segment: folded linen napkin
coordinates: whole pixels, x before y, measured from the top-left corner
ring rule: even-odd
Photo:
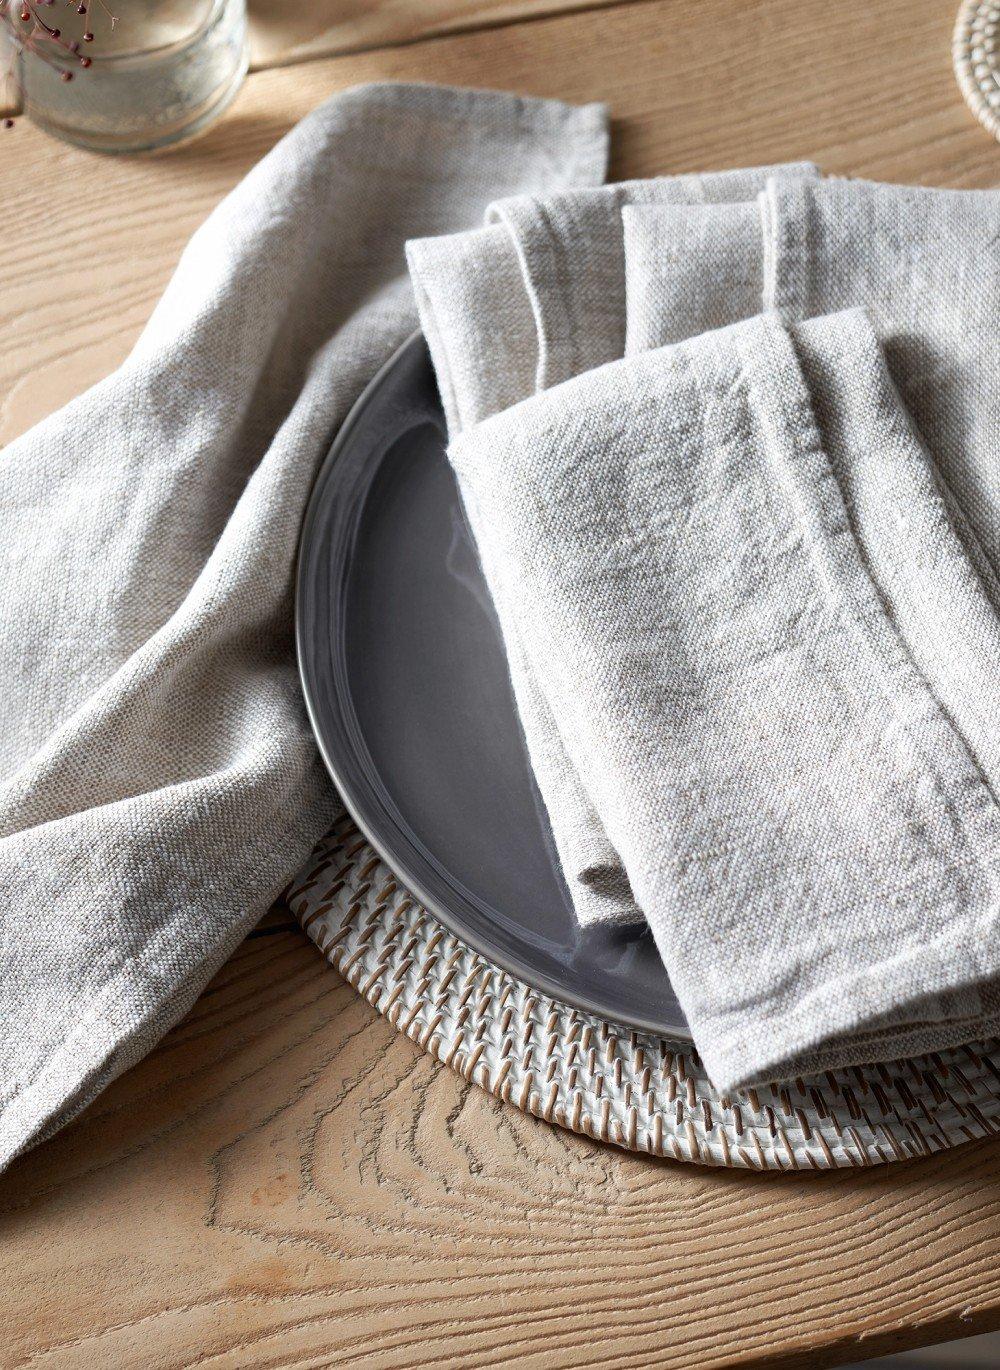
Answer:
[[[486,92],[386,85],[348,91],[315,112],[276,147],[197,232],[134,351],[119,371],[7,448],[0,468],[5,537],[0,544],[0,690],[8,707],[0,746],[0,1165],[74,1115],[180,1017],[209,977],[292,876],[334,813],[336,800],[318,758],[299,696],[291,637],[293,567],[300,523],[313,474],[339,421],[366,382],[417,322],[402,249],[408,236],[451,232],[481,220],[487,202],[502,195],[598,182],[607,160],[605,111]]]
[[[787,178],[812,178],[818,173],[810,163],[652,179],[540,197],[525,196],[491,206],[488,226],[474,232],[410,242],[407,250],[423,329],[433,358],[449,430],[453,435],[535,392],[623,355],[626,338],[625,256],[622,227],[623,207],[634,205],[672,206],[681,215],[691,206],[721,205],[755,195],[777,169]],[[572,762],[520,637],[516,616],[502,597],[503,578],[489,566],[490,543],[478,533],[475,499],[463,489],[464,502],[483,559],[505,643],[511,680],[529,756],[577,917],[584,926],[597,922],[637,923],[643,921],[624,868],[577,766]],[[741,306],[745,315],[758,312],[763,286],[760,253],[753,255]],[[679,338],[699,333],[718,322],[693,294]]]
[[[623,355],[626,333],[624,285],[625,271],[622,212],[627,205],[674,203],[681,206],[746,200],[764,180],[777,176],[794,182],[813,179],[819,174],[812,163],[791,163],[779,167],[738,169],[635,181],[544,197],[522,196],[490,206],[489,219],[506,225],[517,252],[536,323],[538,346],[536,388],[542,390]]]
[[[623,209],[626,270],[627,353],[632,354],[676,340],[691,298],[709,296],[704,313],[723,325],[742,317],[746,275],[763,275],[763,304],[793,322],[851,307],[864,307],[882,341],[889,369],[910,412],[992,566],[1000,565],[1000,467],[995,459],[1000,406],[996,366],[996,322],[1000,308],[1000,269],[995,246],[1000,237],[1000,191],[950,191],[843,179],[772,178],[756,203],[708,205],[695,212],[671,205],[645,205]]]
[[[760,206],[756,200],[697,206],[669,205],[635,205],[622,208],[626,320],[625,355],[632,355],[755,316],[763,308],[765,280],[765,247]],[[773,274],[768,274],[768,288],[772,288]]]
[[[987,665],[1000,644],[995,612],[936,483],[935,471],[888,377],[876,337],[863,314],[813,320],[787,333],[775,317],[765,317],[598,368],[490,417],[453,440],[451,459],[476,511],[475,527],[496,599],[507,606],[557,727],[651,926],[710,1076],[721,1091],[777,1074],[892,1056],[978,1035],[985,1022],[979,986],[1000,971],[997,937],[1000,828],[989,734],[1000,700]],[[980,663],[983,693],[972,706],[955,651]]]
[[[993,565],[1000,566],[1000,464],[997,460],[1000,407],[997,361],[997,321],[1000,316],[1000,191],[959,191],[828,179],[811,187],[772,182],[763,197],[766,278],[765,303],[793,321],[853,304],[865,308],[883,344],[889,370],[938,465]]]
[[[628,354],[659,347],[673,339],[692,291],[709,291],[721,316],[725,310],[725,289],[715,284],[749,260],[763,262],[765,305],[793,321],[854,305],[864,307],[882,343],[888,369],[928,447],[953,524],[963,539],[969,564],[994,611],[1000,613],[996,573],[1000,560],[1000,470],[994,456],[1000,423],[995,334],[1000,301],[1000,271],[993,248],[1000,235],[1000,193],[956,191],[837,180],[807,182],[772,179],[756,203],[705,207],[696,214],[683,214],[672,206],[646,206],[624,211]],[[953,642],[951,665],[968,683],[951,706],[962,711],[989,705],[992,647],[971,657]],[[992,771],[1000,730],[987,729],[979,744],[990,751],[983,764]],[[938,604],[943,632],[949,616],[947,595]],[[899,536],[921,537],[911,519]],[[837,423],[837,405],[826,407],[825,420]],[[923,592],[930,598],[938,582],[926,580]]]

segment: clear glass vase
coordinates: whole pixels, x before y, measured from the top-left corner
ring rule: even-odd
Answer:
[[[47,3],[21,5],[15,2],[7,17],[19,43],[18,71],[25,113],[42,129],[77,145],[103,152],[130,152],[160,148],[193,136],[220,114],[238,91],[247,68],[246,0],[82,0],[51,0]]]

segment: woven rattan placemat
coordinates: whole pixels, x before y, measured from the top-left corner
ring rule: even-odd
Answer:
[[[953,61],[957,79],[967,102],[977,118],[994,137],[1000,140],[1000,4],[993,0],[964,0],[960,7],[953,38]]]
[[[692,1046],[616,1026],[556,1002],[485,961],[417,904],[345,814],[320,844],[285,896],[290,906],[325,957],[392,1024],[471,1082],[552,1123],[627,1148],[702,1164],[781,1170],[865,1166],[918,1156],[1000,1132],[1000,1041],[945,1051],[890,1064],[842,1070],[722,1097],[713,1090]]]

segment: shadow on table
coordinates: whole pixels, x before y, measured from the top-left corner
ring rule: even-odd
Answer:
[[[870,1366],[874,1370],[993,1370],[1000,1365],[1000,1333],[988,1333],[959,1341],[861,1362],[853,1362],[842,1370],[861,1370]]]

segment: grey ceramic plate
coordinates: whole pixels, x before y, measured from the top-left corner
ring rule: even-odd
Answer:
[[[511,694],[499,629],[444,452],[444,422],[426,346],[416,334],[375,378],[344,424],[318,476],[302,530],[297,588],[297,646],[305,697],[321,750],[343,800],[368,839],[422,903],[483,956],[551,996],[616,1022],[672,1036],[690,1035],[649,933],[643,929],[579,930],[559,872],[548,824],[531,773]]]

